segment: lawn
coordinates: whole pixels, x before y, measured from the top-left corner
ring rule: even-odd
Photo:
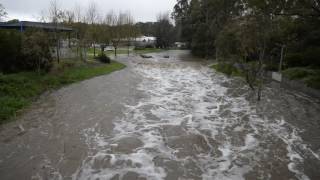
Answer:
[[[125,68],[125,65],[114,61],[110,64],[103,64],[93,61],[85,63],[73,60],[64,60],[60,64],[56,64],[50,73],[43,74],[39,74],[34,72],[24,72],[13,74],[0,74],[0,124],[8,121],[14,118],[19,111],[20,110],[29,105],[40,95],[44,92],[49,90],[56,89],[65,85],[91,78],[95,76],[104,75]]]

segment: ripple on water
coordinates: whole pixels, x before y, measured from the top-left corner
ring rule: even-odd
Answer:
[[[241,93],[231,96],[228,88],[221,84],[228,84],[230,80],[223,76],[212,72],[209,68],[205,67],[198,69],[190,67],[182,67],[174,64],[168,65],[164,68],[159,68],[153,63],[145,63],[135,67],[136,71],[145,78],[139,86],[139,90],[143,91],[148,97],[141,100],[136,106],[126,106],[125,117],[114,121],[114,136],[106,137],[96,132],[97,127],[83,132],[87,139],[88,145],[92,150],[91,154],[74,175],[74,179],[98,178],[103,179],[188,179],[237,179],[254,178],[269,179],[278,175],[289,178],[308,179],[300,167],[304,159],[292,149],[298,144],[302,144],[301,138],[297,135],[296,130],[283,120],[269,119],[264,119],[257,115],[256,111],[244,97],[246,92],[242,87]],[[275,170],[272,166],[281,167]]]

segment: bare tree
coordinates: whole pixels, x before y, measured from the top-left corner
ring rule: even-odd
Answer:
[[[67,24],[71,25],[70,24],[74,23],[75,19],[75,14],[74,12],[69,10],[65,10],[64,12],[63,10],[62,19],[63,23]]]
[[[119,19],[117,15],[112,11],[110,11],[106,16],[105,21],[109,27],[110,31],[112,45],[113,45],[115,52],[115,56],[117,56],[117,49],[121,39],[118,25],[119,25]]]
[[[6,12],[4,7],[1,3],[0,6],[0,21],[4,20],[3,19],[7,14],[7,12]]]
[[[125,12],[125,13],[120,12],[118,15],[116,14],[112,11],[110,11],[106,16],[105,21],[108,25],[110,29],[111,39],[111,41],[115,51],[115,56],[117,56],[117,50],[122,40],[130,41],[129,40],[134,36],[131,34],[134,34],[132,30],[134,21],[133,18],[129,12]]]
[[[137,35],[136,30],[134,24],[134,19],[130,12],[128,12],[127,11],[126,16],[124,23],[124,36],[126,40],[127,46],[127,53],[129,57],[130,51],[130,46],[132,41]]]
[[[96,46],[95,46],[98,39],[97,28],[97,24],[96,24],[99,18],[99,15],[97,6],[95,2],[93,1],[91,1],[88,8],[86,17],[87,19],[88,24],[90,24],[90,30],[89,28],[91,42],[93,42],[90,44],[93,44],[94,58],[96,55]]]
[[[83,17],[82,14],[81,9],[82,9],[80,5],[79,4],[75,4],[74,11],[75,21],[77,22],[81,22]]]
[[[58,31],[58,29],[59,23],[61,19],[63,14],[62,11],[61,11],[58,3],[57,0],[53,0],[50,2],[49,13],[49,18],[51,22],[55,28],[54,29],[54,37],[56,44],[56,53],[58,64],[60,61],[60,35]]]

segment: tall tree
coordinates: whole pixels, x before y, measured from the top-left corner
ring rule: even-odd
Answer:
[[[157,19],[157,29],[156,29],[157,47],[162,48],[168,48],[174,41],[173,37],[174,27],[171,23],[170,20],[169,13],[159,13]]]

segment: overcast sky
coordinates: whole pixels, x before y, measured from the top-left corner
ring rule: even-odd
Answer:
[[[130,11],[134,17],[136,21],[144,21],[142,22],[151,21],[155,21],[157,14],[161,12],[172,11],[172,10],[176,1],[177,0],[57,0],[59,4],[62,9],[74,9],[75,5],[78,4],[84,9],[87,8],[88,4],[93,1],[98,5],[99,10],[101,14],[104,14],[113,9],[115,12],[122,11]],[[40,18],[41,11],[47,11],[51,0],[1,0],[0,2],[5,8],[8,14],[8,19],[30,20],[34,21]]]

